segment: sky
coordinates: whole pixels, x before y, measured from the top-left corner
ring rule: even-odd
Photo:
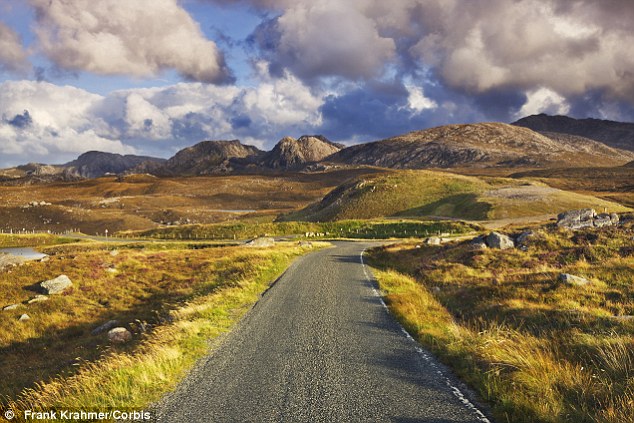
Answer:
[[[180,149],[203,140],[237,139],[266,150],[286,135],[322,134],[334,141],[349,144],[376,140],[438,125],[487,121],[510,122],[531,114],[544,113],[634,122],[634,0],[615,0],[261,0],[0,0],[0,167],[33,162],[64,163],[89,150],[169,157]]]

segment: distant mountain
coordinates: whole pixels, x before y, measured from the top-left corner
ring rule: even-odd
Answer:
[[[243,168],[249,165],[253,165],[264,153],[256,147],[242,144],[239,140],[233,140],[229,141],[203,141],[191,147],[186,148],[178,152],[161,166],[157,166],[147,173],[175,175],[202,175],[224,173]],[[142,165],[147,168],[147,164]]]
[[[327,158],[328,161],[353,165],[369,165],[389,168],[410,169],[463,167],[538,167],[553,166],[568,167],[588,165],[601,166],[609,166],[622,165],[634,158],[632,153],[611,148],[595,141],[561,137],[551,138],[526,128],[500,123],[481,123],[475,124],[442,126],[421,131],[417,131],[380,141],[348,147]]]
[[[333,143],[326,138],[320,135],[305,135],[297,139],[290,137],[286,137],[279,141],[273,149],[265,154],[260,164],[265,168],[276,169],[285,169],[298,168],[310,163],[318,162],[342,149],[343,145]]]
[[[540,132],[548,132],[561,133],[580,136],[604,143],[609,146],[625,150],[634,151],[634,123],[627,123],[595,119],[591,118],[585,119],[576,119],[564,116],[551,116],[544,114],[539,114],[523,118],[512,124],[514,125],[524,127]]]
[[[119,174],[124,173],[144,162],[149,162],[160,163],[166,160],[152,157],[131,155],[124,155],[95,151],[90,151],[81,155],[75,160],[63,165],[64,171],[85,178],[94,178],[103,176],[107,174]]]

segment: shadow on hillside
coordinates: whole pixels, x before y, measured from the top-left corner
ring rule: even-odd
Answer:
[[[492,205],[488,203],[478,201],[478,196],[475,194],[458,194],[446,197],[438,201],[428,204],[424,206],[410,209],[399,212],[396,216],[443,216],[450,217],[473,220],[487,220],[488,214],[492,209]]]

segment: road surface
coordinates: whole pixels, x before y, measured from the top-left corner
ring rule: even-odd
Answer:
[[[362,264],[361,253],[369,244],[348,242],[310,254],[297,260],[210,356],[201,363],[184,382],[157,407],[157,421],[163,422],[409,422],[447,423],[452,422],[485,422],[489,421],[468,399],[470,395],[458,389],[452,377],[408,336],[389,313],[376,293],[368,269]]]

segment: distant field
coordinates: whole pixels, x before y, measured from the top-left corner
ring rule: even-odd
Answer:
[[[89,234],[103,234],[106,229],[111,233],[122,230],[134,230],[149,229],[164,225],[195,223],[202,224],[250,218],[267,218],[272,221],[279,213],[299,209],[321,198],[330,190],[351,177],[379,172],[375,169],[363,168],[308,174],[260,175],[240,175],[200,177],[158,178],[147,175],[131,175],[123,178],[109,177],[74,182],[21,186],[0,186],[0,229],[7,231],[49,231],[59,233],[69,230],[77,230]],[[38,202],[33,207],[30,202]],[[50,204],[40,205],[41,201]]]
[[[623,228],[607,228],[575,233],[539,228],[525,250],[473,250],[467,242],[454,245],[417,248],[412,243],[371,250],[369,258],[389,307],[409,332],[441,358],[493,405],[498,422],[587,422],[620,423],[634,421],[634,257],[631,238],[634,223],[630,222]],[[592,284],[584,286],[566,286],[558,281],[559,274],[566,272],[588,278]]]
[[[15,303],[19,304],[18,309],[0,312],[0,406],[10,404],[16,409],[45,409],[65,407],[90,409],[127,408],[142,409],[172,387],[196,359],[208,352],[210,340],[227,330],[257,300],[260,293],[299,255],[312,249],[285,242],[271,248],[218,247],[187,243],[111,244],[84,242],[80,244],[49,245],[37,248],[52,255],[47,262],[32,262],[0,272],[0,307]],[[36,293],[26,289],[31,285],[65,273],[75,285],[62,295],[51,296],[48,301],[26,304]],[[105,333],[93,335],[90,331],[113,318],[133,332],[133,341],[123,345],[111,345]],[[20,322],[17,318],[26,312],[31,320]],[[12,245],[26,245],[24,241]]]
[[[617,203],[600,199],[595,197],[549,187],[544,184],[507,178],[466,176],[434,171],[401,171],[362,177],[339,186],[323,199],[298,212],[290,213],[282,218],[286,220],[329,221],[352,219],[369,219],[390,216],[413,217],[433,216],[473,220],[482,220],[516,218],[554,214],[571,209],[591,207],[601,211],[624,211],[629,209]]]

